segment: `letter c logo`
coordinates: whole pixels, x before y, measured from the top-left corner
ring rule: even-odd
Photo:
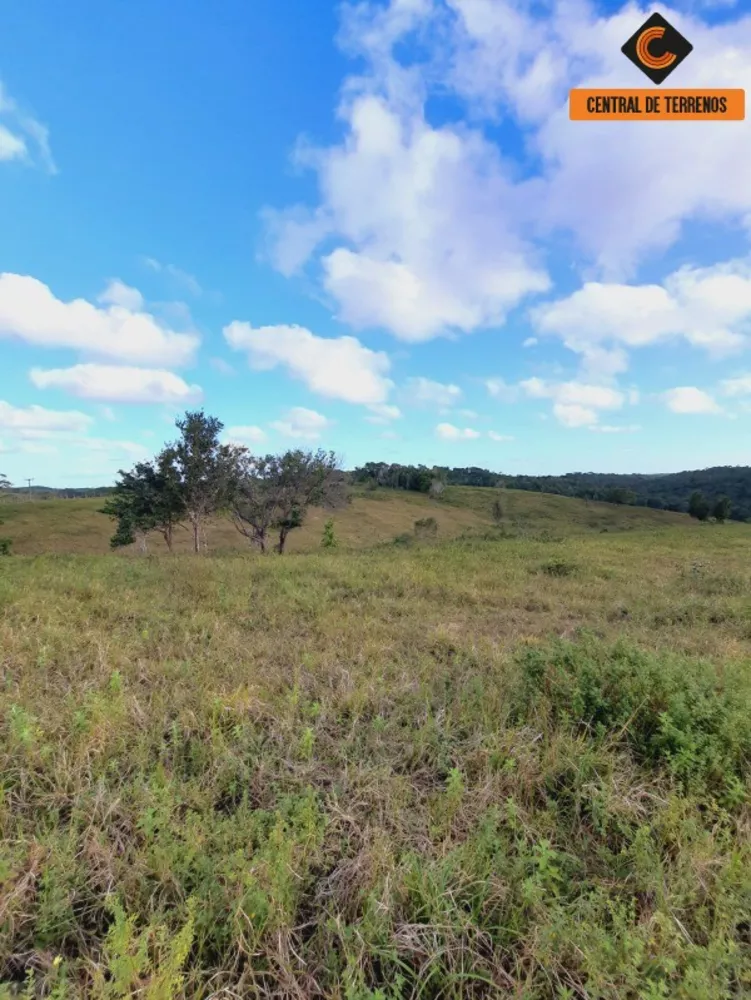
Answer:
[[[636,42],[636,52],[637,56],[644,66],[654,70],[664,69],[676,61],[677,56],[669,51],[658,57],[651,55],[649,49],[650,44],[655,40],[664,36],[665,28],[661,26],[654,26],[647,29],[640,34]]]

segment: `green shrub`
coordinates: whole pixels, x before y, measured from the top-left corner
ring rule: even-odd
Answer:
[[[414,536],[409,533],[403,533],[394,537],[392,544],[398,547],[408,547],[414,543]]]
[[[330,519],[325,522],[321,543],[323,548],[330,549],[336,548],[338,543],[335,536],[333,519]]]
[[[711,663],[667,655],[652,655],[622,643],[610,648],[590,640],[581,644],[559,643],[547,649],[527,649],[520,657],[523,679],[517,710],[523,718],[542,713],[555,724],[570,722],[598,738],[625,740],[641,761],[665,765],[682,784],[700,790],[709,787],[724,789],[745,776],[751,754],[751,679],[748,673],[726,667],[721,675]]]
[[[7,556],[11,555],[12,540],[6,537],[2,537],[4,538],[0,538],[0,556]]]
[[[561,558],[557,558],[541,565],[539,571],[551,577],[564,577],[572,575],[577,570],[575,565]]]

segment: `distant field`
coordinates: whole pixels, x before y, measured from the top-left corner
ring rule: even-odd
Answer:
[[[223,555],[140,558],[75,553],[106,551],[110,527],[90,500],[17,505],[1,529],[34,557],[0,558],[0,997],[305,1000],[733,1000],[751,993],[751,525],[699,525],[682,516],[520,493],[500,493],[507,521],[500,531],[489,524],[493,492],[460,489],[441,502],[386,492],[359,498],[334,520],[349,549],[320,551],[321,512],[298,535],[294,557]],[[438,544],[380,545],[431,512],[441,524]],[[210,533],[211,547],[230,546],[234,529],[222,525]]]
[[[697,527],[686,515],[599,503],[589,503],[558,496],[525,492],[459,487],[451,487],[437,503],[420,494],[387,490],[356,493],[349,508],[331,514],[318,510],[312,510],[304,527],[289,534],[289,552],[311,551],[319,546],[324,522],[333,515],[337,537],[343,546],[361,548],[392,540],[395,536],[412,530],[415,519],[433,516],[438,523],[439,538],[448,539],[463,533],[487,528],[492,522],[491,511],[493,500],[500,497],[507,530],[568,535],[573,533],[628,530],[677,524],[690,528]],[[13,539],[13,552],[23,555],[51,553],[105,554],[109,549],[109,539],[114,531],[112,521],[97,512],[104,502],[102,497],[70,500],[42,500],[0,504],[0,516],[6,523],[0,527],[0,535]],[[249,545],[228,520],[217,520],[207,531],[209,547],[212,551],[247,550]],[[177,532],[175,549],[188,551],[190,543],[188,532]],[[166,549],[157,535],[148,543],[154,552]]]

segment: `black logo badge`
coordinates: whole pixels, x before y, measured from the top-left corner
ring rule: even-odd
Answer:
[[[661,84],[692,51],[693,46],[658,13],[654,13],[622,47],[622,51],[654,84]]]

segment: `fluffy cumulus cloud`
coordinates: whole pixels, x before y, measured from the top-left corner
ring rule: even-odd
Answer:
[[[481,437],[480,431],[470,428],[460,428],[448,423],[441,423],[436,426],[436,435],[444,441],[452,441],[473,440]]]
[[[534,5],[507,0],[392,0],[347,5],[342,36],[346,52],[361,59],[362,73],[346,82],[338,112],[345,133],[341,142],[326,149],[300,145],[297,161],[316,173],[320,196],[317,204],[267,213],[276,265],[288,274],[312,261],[342,319],[358,327],[384,327],[403,340],[422,341],[448,331],[468,331],[502,323],[511,308],[549,287],[545,263],[534,248],[561,235],[596,277],[569,308],[611,316],[643,313],[649,321],[643,334],[634,322],[611,331],[617,346],[608,350],[600,333],[584,342],[571,333],[592,374],[613,377],[626,368],[625,344],[676,335],[703,346],[727,350],[737,344],[744,274],[691,271],[674,276],[669,285],[634,288],[622,284],[649,255],[673,245],[689,220],[751,225],[751,194],[746,165],[751,159],[751,131],[739,125],[714,128],[711,141],[699,141],[696,123],[672,123],[668,142],[664,131],[629,122],[591,122],[572,128],[566,100],[571,86],[623,87],[644,82],[619,49],[647,15],[634,4],[604,16],[591,4],[551,0],[542,16]],[[672,22],[692,40],[696,51],[676,72],[676,86],[751,87],[751,14],[712,26],[679,11],[667,11]],[[436,117],[431,96],[448,94],[463,107],[464,125]],[[505,131],[530,154],[512,165],[509,142],[493,142],[487,129],[502,117]],[[711,301],[724,283],[733,301],[713,321]],[[553,333],[569,318],[560,310],[545,317]]]
[[[97,301],[105,305],[119,306],[134,312],[138,312],[144,308],[144,298],[139,290],[126,284],[118,279],[111,279],[103,292],[98,296]]]
[[[77,411],[59,411],[47,409],[38,405],[26,407],[16,407],[5,401],[0,401],[0,433],[5,438],[10,435],[16,435],[21,438],[45,437],[54,434],[81,434],[86,432],[93,423],[93,419],[84,413]]]
[[[571,428],[591,426],[598,424],[601,411],[619,410],[628,398],[622,391],[606,385],[580,383],[575,381],[563,382],[552,382],[537,378],[531,378],[520,383],[521,390],[529,397],[535,399],[549,399],[553,401],[553,414],[560,423]]]
[[[710,141],[698,141],[695,123],[673,123],[666,143],[664,131],[629,122],[592,122],[576,130],[570,125],[566,103],[570,86],[613,88],[644,85],[643,76],[626,62],[619,48],[643,21],[649,11],[630,4],[604,17],[593,4],[552,0],[544,18],[535,18],[532,6],[492,0],[449,0],[461,28],[452,34],[456,48],[452,72],[454,86],[472,105],[488,114],[506,110],[530,130],[532,146],[540,157],[541,229],[567,229],[587,258],[610,274],[626,274],[648,253],[673,244],[687,219],[749,222],[751,195],[744,165],[751,155],[751,132],[742,126],[714,130]],[[680,11],[665,9],[668,18],[694,44],[694,54],[676,72],[670,83],[682,87],[751,87],[751,15],[711,26]]]
[[[162,324],[151,314],[133,306],[136,302],[135,291],[120,283],[111,283],[105,293],[106,302],[99,306],[81,298],[67,301],[57,298],[46,284],[30,276],[2,272],[0,276],[0,338],[15,339],[36,347],[72,349],[91,357],[132,364],[179,366],[191,362],[199,344],[199,337],[191,332],[178,332]],[[128,299],[129,305],[122,305],[123,299]]]
[[[448,383],[442,383],[423,377],[413,377],[408,379],[403,389],[404,399],[413,405],[424,406],[433,406],[445,409],[456,405],[462,397],[462,392],[459,386]]]
[[[224,335],[231,348],[247,353],[250,366],[257,370],[269,370],[280,366],[293,377],[305,383],[311,391],[326,397],[352,403],[378,405],[385,404],[393,384],[387,377],[391,365],[387,354],[367,349],[355,337],[323,338],[300,326],[274,326],[255,328],[245,322],[234,322],[224,328]]]
[[[39,165],[50,173],[56,173],[56,168],[51,154],[47,128],[35,118],[23,110],[17,101],[13,99],[0,81],[0,162],[16,161],[30,165]]]
[[[32,383],[39,389],[57,389],[83,399],[105,402],[136,403],[189,404],[198,402],[202,397],[202,391],[199,385],[190,385],[175,373],[165,370],[93,364],[83,364],[63,369],[31,369],[30,376]]]
[[[716,354],[727,353],[741,349],[746,342],[751,315],[751,259],[747,258],[703,268],[684,267],[670,275],[661,285],[653,284],[636,285],[591,282],[567,297],[540,306],[533,310],[533,319],[540,332],[557,336],[571,349],[596,362],[599,369],[614,375],[623,369],[621,348],[639,348],[665,340],[682,338],[690,344]],[[608,356],[616,360],[615,366],[603,362]]]
[[[683,386],[670,389],[662,394],[662,398],[668,409],[677,414],[717,414],[721,412],[721,408],[712,396],[703,390],[692,386]]]
[[[323,432],[330,427],[331,421],[323,415],[313,410],[302,407],[293,407],[285,413],[282,419],[273,422],[269,425],[273,430],[285,437],[302,441],[314,441],[319,440]]]

